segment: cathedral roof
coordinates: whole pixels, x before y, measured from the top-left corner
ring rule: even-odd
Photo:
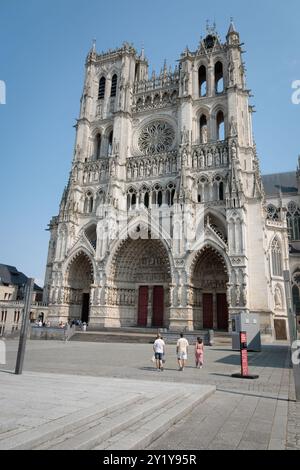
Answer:
[[[16,267],[8,265],[2,264],[0,264],[0,284],[4,284],[21,286],[27,283],[27,276],[17,270]],[[34,284],[34,288],[35,292],[37,290],[41,291],[42,289],[36,284]]]
[[[280,173],[267,175],[263,175],[262,177],[264,189],[267,196],[277,195],[279,192],[284,193],[298,193],[298,188],[297,181],[296,172],[288,172],[284,173]]]

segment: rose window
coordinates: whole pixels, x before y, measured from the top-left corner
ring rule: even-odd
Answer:
[[[167,151],[171,148],[174,141],[175,135],[174,129],[166,122],[160,121],[156,121],[158,122],[153,122],[144,127],[142,130],[138,140],[138,144],[140,149],[144,154],[151,155],[158,153],[162,153]]]

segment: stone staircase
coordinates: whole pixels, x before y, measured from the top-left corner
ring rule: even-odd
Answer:
[[[56,450],[129,449],[142,449],[148,446],[174,424],[190,412],[194,407],[208,398],[215,390],[215,386],[203,385],[189,385],[182,390],[177,389],[167,394],[153,393],[137,393],[129,398],[116,401],[107,407],[101,404],[71,414],[8,438],[0,440],[0,449],[27,450]]]
[[[92,330],[84,332],[82,331],[78,331],[71,337],[70,341],[102,342],[138,343],[148,344],[153,342],[159,330],[167,345],[168,344],[176,344],[179,337],[180,332],[169,331],[162,329],[130,328],[120,329],[116,328],[114,329]],[[231,334],[226,332],[210,332],[207,330],[198,330],[200,331],[186,332],[185,336],[188,340],[190,344],[195,344],[197,337],[201,337],[204,341],[204,345],[208,345],[215,344],[213,345],[231,344]]]

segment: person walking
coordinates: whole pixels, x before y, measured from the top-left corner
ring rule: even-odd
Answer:
[[[203,366],[204,347],[203,341],[199,336],[197,339],[197,342],[195,346],[195,358],[196,368],[202,368]]]
[[[157,371],[163,371],[163,357],[165,357],[165,343],[162,338],[160,334],[158,334],[156,339],[153,345],[153,349],[155,357],[156,367]]]
[[[183,333],[181,333],[179,338],[177,342],[176,351],[179,369],[181,371],[183,371],[186,364],[189,344],[186,338],[185,339]]]

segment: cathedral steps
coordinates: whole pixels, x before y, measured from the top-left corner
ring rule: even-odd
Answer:
[[[178,398],[170,402],[168,406],[163,407],[159,406],[152,413],[147,415],[143,418],[128,426],[121,432],[104,441],[99,445],[94,448],[94,450],[143,450],[165,433],[171,426],[175,424],[188,414],[200,403],[204,401],[214,393],[213,387],[209,386],[203,386],[204,390],[201,396],[189,393],[181,393]]]
[[[126,407],[131,405],[139,400],[142,394],[137,394],[125,400],[124,399],[116,401],[108,406],[103,405],[99,403],[99,408],[95,409],[95,405],[89,408],[80,410],[62,417],[33,429],[19,433],[11,437],[4,438],[6,437],[1,434],[0,447],[1,450],[24,450],[42,448],[47,445],[47,443],[59,438],[64,435],[87,425],[96,419],[100,419],[110,414],[120,410],[122,407]]]
[[[153,343],[157,333],[157,330],[136,329],[127,330],[117,329],[109,329],[111,330],[91,331],[78,331],[71,337],[70,341],[78,341],[112,343],[116,342],[125,343],[139,343],[146,344]],[[210,336],[208,330],[200,330],[202,331],[186,332],[185,336],[188,340],[190,344],[194,344],[199,336],[204,339],[204,345],[210,345],[212,342],[214,345],[231,344],[231,334],[227,332],[213,332],[213,340]],[[176,344],[180,334],[177,332],[162,331],[161,333],[167,344]]]
[[[193,385],[189,384],[182,390],[176,386],[166,394],[154,387],[152,382],[152,387],[141,393],[137,393],[129,399],[125,399],[117,401],[106,408],[99,404],[87,409],[81,410],[31,430],[0,441],[0,449],[63,450],[116,449],[140,449],[149,445],[174,424],[190,412],[196,405],[205,400],[215,392],[215,387],[207,385]]]

